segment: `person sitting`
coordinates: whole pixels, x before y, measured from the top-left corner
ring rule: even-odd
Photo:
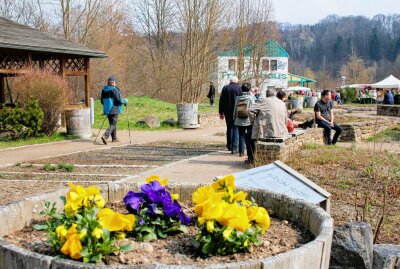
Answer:
[[[324,133],[326,137],[328,145],[335,145],[342,131],[342,129],[339,125],[334,122],[334,116],[332,108],[333,108],[333,104],[331,100],[331,93],[328,89],[321,92],[321,99],[316,103],[314,107],[315,116],[315,120],[319,128],[324,128]],[[331,135],[332,129],[335,129],[335,134],[332,140]]]
[[[256,141],[261,138],[281,138],[286,139],[289,135],[286,126],[286,117],[287,119],[286,107],[284,103],[276,97],[276,91],[273,87],[266,90],[266,98],[261,99],[248,109],[248,113],[250,121],[253,122],[253,126],[249,146],[247,150],[248,156],[247,164],[252,164],[254,161],[254,155],[256,147]]]
[[[289,133],[293,132],[293,129],[296,128],[300,128],[304,129],[311,128],[314,121],[313,119],[306,121],[302,123],[299,122],[294,120],[293,118],[296,113],[301,113],[301,110],[297,109],[293,109],[295,110],[287,111],[287,113],[288,117],[286,125],[289,132]],[[286,97],[286,93],[282,90],[281,90],[277,93],[276,97],[284,102],[288,101],[287,100]]]
[[[394,103],[394,98],[392,93],[391,90],[387,90],[384,96],[383,104],[393,105]]]

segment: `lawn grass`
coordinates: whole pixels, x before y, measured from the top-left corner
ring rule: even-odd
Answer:
[[[129,119],[129,128],[132,130],[166,130],[180,128],[177,125],[173,127],[162,125],[158,128],[153,128],[151,129],[146,126],[136,123],[141,120],[142,120],[148,116],[153,115],[159,118],[161,122],[165,120],[173,118],[177,122],[177,113],[176,104],[162,101],[158,99],[153,99],[149,97],[129,96],[128,99],[128,103],[127,107],[123,106],[123,113],[119,115],[118,124],[118,130],[128,130],[128,117]],[[100,128],[105,118],[103,114],[102,106],[99,99],[95,103],[95,123],[91,128]],[[199,103],[199,113],[207,113],[218,112],[218,99],[217,99],[213,108],[207,103]],[[103,129],[109,126],[107,118],[104,123]]]
[[[58,132],[50,136],[34,137],[32,138],[22,139],[14,141],[4,140],[0,141],[0,148],[5,148],[21,146],[37,144],[54,142],[66,140],[77,139],[78,137],[79,136],[70,135],[66,135],[68,134],[62,132]]]
[[[396,126],[397,127],[387,129],[368,138],[367,141],[372,142],[385,142],[400,141],[400,125]]]

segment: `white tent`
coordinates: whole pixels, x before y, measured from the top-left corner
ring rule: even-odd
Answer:
[[[381,81],[371,85],[372,88],[400,88],[400,80],[395,77],[392,75],[390,75],[390,76]]]
[[[293,86],[291,87],[289,87],[285,90],[288,91],[311,91],[311,89],[307,87]]]
[[[352,84],[350,85],[346,85],[339,87],[342,88],[350,88],[359,89],[363,89],[371,86],[371,84]]]

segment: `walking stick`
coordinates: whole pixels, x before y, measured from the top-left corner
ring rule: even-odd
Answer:
[[[128,108],[128,104],[126,104],[126,112],[128,124],[129,139],[130,144],[129,142],[130,145],[131,143],[131,137],[130,128],[129,117]]]
[[[107,117],[107,115],[106,115],[103,121],[100,129],[93,143],[96,143],[98,137],[103,127],[105,121]]]

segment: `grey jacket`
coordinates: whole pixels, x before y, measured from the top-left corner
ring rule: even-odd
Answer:
[[[254,105],[255,101],[255,98],[248,93],[247,92],[243,92],[241,96],[237,96],[235,101],[234,114],[233,113],[234,121],[234,125],[239,126],[250,126],[252,123],[249,118],[250,117],[244,118],[238,118],[237,115],[237,106],[240,101],[244,100],[248,100],[248,105],[247,107],[249,108]]]
[[[283,101],[274,96],[272,97],[268,97],[263,99],[259,102],[257,102],[248,110],[249,114],[250,121],[254,121],[252,132],[252,139],[267,138],[286,138],[289,136],[288,131],[286,127],[287,118],[286,107]]]

